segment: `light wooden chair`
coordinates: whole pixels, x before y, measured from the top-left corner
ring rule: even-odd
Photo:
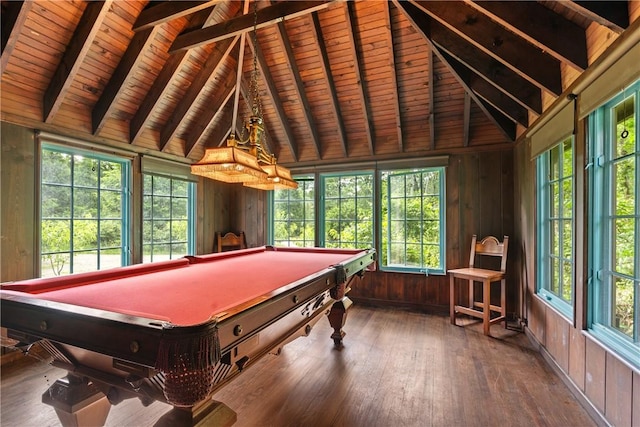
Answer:
[[[215,243],[216,252],[222,252],[247,248],[246,240],[244,232],[241,231],[237,234],[232,232],[228,232],[224,235],[220,232],[216,232],[216,245]]]
[[[505,278],[509,236],[505,236],[501,243],[496,237],[490,236],[486,237],[478,243],[476,235],[473,235],[471,247],[469,267],[457,269],[448,270],[450,278],[450,318],[452,324],[456,325],[456,314],[461,313],[482,319],[484,335],[489,335],[490,325],[504,320],[506,328],[506,291]],[[456,279],[463,279],[468,281],[469,291],[468,306],[456,305]],[[475,266],[480,257],[500,257],[500,270],[477,268]],[[500,306],[491,305],[491,287],[492,283],[500,283]],[[482,301],[476,301],[474,297],[474,282],[482,282]],[[497,314],[492,317],[492,312]]]

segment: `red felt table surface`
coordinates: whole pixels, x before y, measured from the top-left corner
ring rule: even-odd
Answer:
[[[47,300],[167,321],[176,325],[185,326],[200,324],[232,308],[270,293],[353,257],[358,251],[341,250],[333,252],[312,249],[308,250],[248,250],[239,255],[192,257],[192,263],[135,275],[125,275],[90,284],[80,283],[66,288],[58,286],[49,291],[40,288],[34,296]],[[11,286],[8,291],[13,294],[20,286]]]

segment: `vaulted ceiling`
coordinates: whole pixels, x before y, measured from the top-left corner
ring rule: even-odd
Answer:
[[[240,134],[252,102],[249,89],[254,65],[259,71],[257,82],[267,135],[267,148],[285,165],[307,165],[408,157],[513,143],[567,89],[640,14],[639,2],[615,1],[279,1],[259,0],[256,4],[239,1],[72,1],[2,1],[1,110],[3,120],[70,137],[188,161],[198,161],[205,148],[223,145],[233,126]]]

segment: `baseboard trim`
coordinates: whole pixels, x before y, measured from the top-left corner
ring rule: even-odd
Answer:
[[[536,350],[541,354],[543,358],[568,388],[570,391],[587,412],[597,425],[603,427],[612,427],[601,412],[594,406],[583,392],[565,372],[561,368],[545,347],[538,341],[528,327],[524,327],[524,332]]]

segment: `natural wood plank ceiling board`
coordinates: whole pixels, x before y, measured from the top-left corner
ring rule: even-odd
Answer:
[[[559,62],[557,86],[536,92],[503,73],[507,69],[519,75],[529,72],[525,65],[532,55],[491,58],[473,43],[480,44],[487,50],[487,41],[469,40],[471,32],[455,40],[436,26],[459,29],[449,2],[376,2],[356,0],[352,2],[329,2],[312,14],[308,11],[279,23],[274,22],[257,30],[259,43],[267,70],[260,70],[259,87],[270,148],[278,153],[280,163],[290,166],[299,161],[309,165],[315,162],[375,160],[377,156],[402,158],[412,151],[449,150],[506,142],[520,134],[556,101],[558,93],[580,78],[581,71],[562,56],[572,56],[571,51],[560,52],[564,45],[555,45],[553,59]],[[242,1],[211,1],[199,12],[184,14],[175,5],[135,0],[111,3],[102,23],[95,25],[95,39],[59,97],[48,100],[59,103],[45,129],[102,143],[129,144],[159,151],[162,131],[176,115],[183,115],[171,138],[165,142],[165,151],[188,163],[198,159],[207,144],[219,144],[230,128],[227,117],[232,106],[227,103],[210,112],[211,103],[229,90],[227,75],[236,75],[236,61],[222,64],[187,108],[175,111],[218,42],[208,42],[185,52],[172,76],[162,75],[165,65],[175,57],[170,46],[190,29],[225,23],[242,14]],[[10,37],[12,45],[4,51],[1,95],[3,119],[35,127],[43,118],[43,98],[76,31],[88,3],[84,1],[36,1],[24,10],[25,16]],[[571,2],[540,1],[526,5],[538,16],[549,15],[581,29],[585,34],[588,64],[592,64],[619,35],[626,19],[588,5],[579,7]],[[502,27],[513,31],[502,39],[504,51],[523,41],[539,48],[552,43],[522,21],[511,22],[499,5],[466,0],[455,5],[471,12],[490,34]],[[136,33],[133,28],[142,13],[159,23],[137,59],[129,58],[133,70],[120,69]],[[203,114],[214,115],[186,157],[184,153],[187,136]],[[245,26],[247,37],[242,77],[244,86],[250,81],[253,62],[251,25]],[[430,60],[431,46],[435,41],[460,63],[445,63],[437,54]],[[637,19],[640,12],[639,2],[629,2],[629,21]],[[93,135],[96,117],[102,116],[99,135]],[[284,10],[297,5],[273,2]],[[252,3],[245,19],[253,23]],[[242,104],[239,117],[247,116],[247,106]],[[117,71],[122,81],[109,85]],[[258,2],[259,11],[270,6],[265,2]],[[284,49],[277,32],[289,43]],[[322,39],[322,47],[314,33],[319,29]],[[429,9],[430,15],[416,7],[414,3]],[[466,105],[464,91],[472,90]],[[424,22],[432,22],[431,29],[425,31]],[[447,13],[433,15],[443,7]],[[153,86],[160,79],[164,87]]]

